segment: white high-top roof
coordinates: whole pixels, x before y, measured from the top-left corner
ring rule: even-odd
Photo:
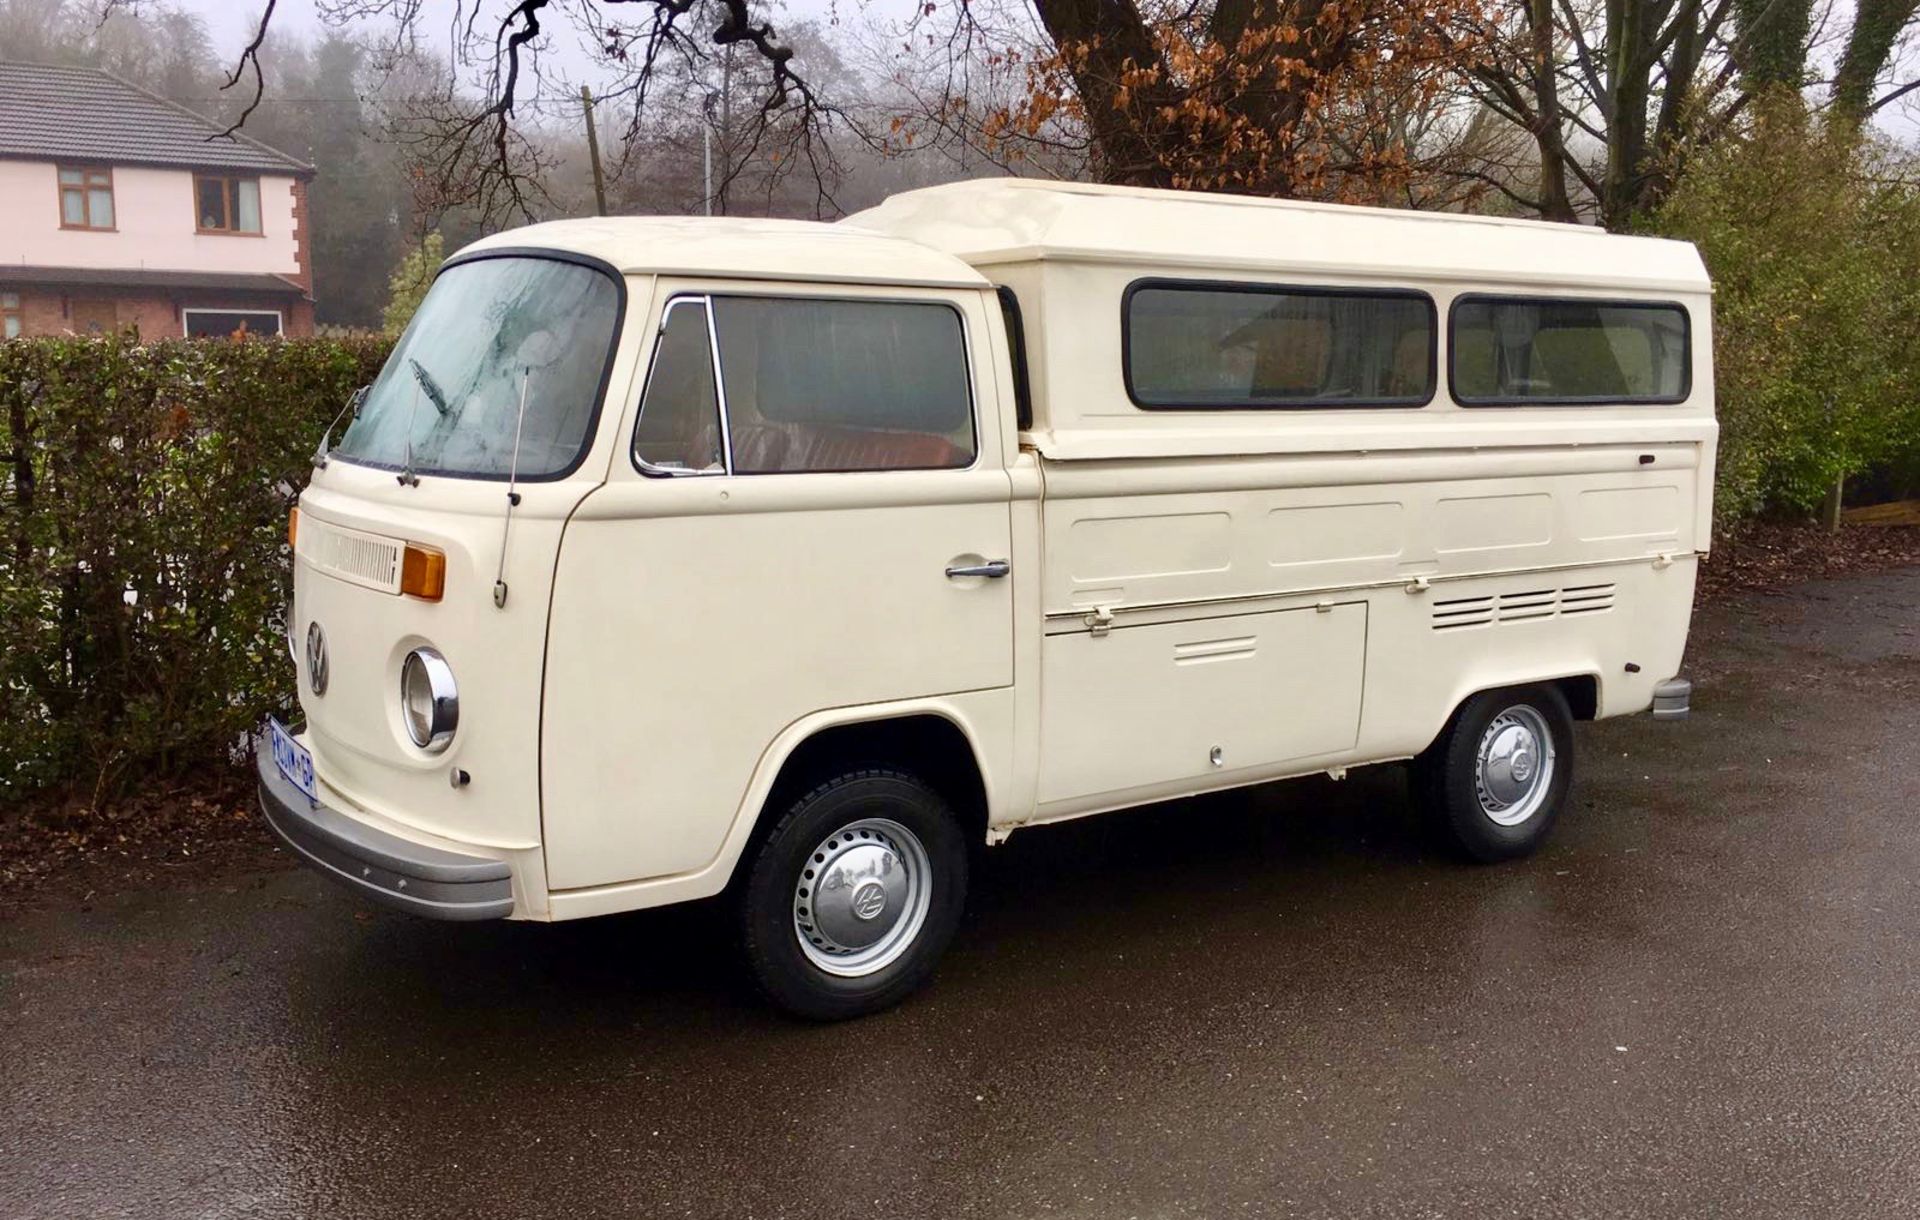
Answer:
[[[467,246],[461,254],[520,247],[563,250],[596,258],[625,273],[977,288],[989,283],[975,267],[1034,262],[1082,262],[1132,266],[1203,279],[1234,271],[1393,281],[1447,280],[1469,284],[1555,285],[1638,293],[1707,293],[1711,286],[1697,251],[1687,242],[1609,234],[1597,228],[1535,221],[996,177],[909,191],[836,223],[703,217],[608,217],[547,222],[495,234]]]
[[[1708,293],[1711,286],[1698,252],[1687,242],[1610,234],[1598,228],[1536,221],[1026,179],[991,178],[904,192],[839,224],[905,238],[981,266],[1038,261],[1071,261],[1137,265],[1203,278],[1222,270],[1308,273],[1387,280],[1445,280],[1615,288],[1636,292]]]
[[[667,217],[605,217],[544,222],[491,235],[465,247],[459,255],[516,248],[551,249],[593,257],[624,273],[980,288],[988,282],[962,260],[917,242],[834,224],[801,221],[671,216]]]

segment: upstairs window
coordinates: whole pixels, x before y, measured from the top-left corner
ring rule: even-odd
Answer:
[[[110,169],[98,167],[62,167],[57,170],[58,175],[62,228],[74,229],[111,230],[116,227],[112,175]]]
[[[1158,409],[1334,408],[1425,405],[1434,396],[1437,317],[1430,297],[1408,290],[1357,290],[1253,284],[1142,280],[1129,287],[1123,307],[1123,358],[1127,389],[1138,407]]]
[[[1674,304],[1596,300],[1474,296],[1458,299],[1451,312],[1450,361],[1453,396],[1462,405],[1673,404],[1686,399],[1690,386],[1688,317],[1684,309]]]
[[[261,222],[259,185],[258,178],[196,174],[194,180],[198,231],[210,233],[261,234]]]

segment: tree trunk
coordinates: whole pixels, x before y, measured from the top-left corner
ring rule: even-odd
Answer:
[[[1797,91],[1805,82],[1807,49],[1812,27],[1812,0],[1733,0],[1737,26],[1734,44],[1735,59],[1750,93],[1772,86],[1785,86]]]
[[[1901,32],[1920,10],[1920,0],[1858,0],[1854,24],[1833,85],[1833,98],[1837,108],[1855,124],[1863,120],[1871,104],[1874,82],[1887,64],[1893,47]]]
[[[1555,69],[1553,0],[1529,0],[1528,14],[1531,26],[1533,87],[1536,101],[1536,128],[1534,132],[1540,159],[1540,209],[1543,220],[1571,222],[1576,220],[1568,192],[1562,117]]]
[[[1607,135],[1607,164],[1602,186],[1602,222],[1612,231],[1628,229],[1640,213],[1646,146],[1652,60],[1648,53],[1647,0],[1607,0],[1606,95],[1602,98]]]
[[[1083,107],[1092,139],[1101,156],[1103,181],[1135,186],[1171,186],[1173,177],[1133,118],[1151,99],[1144,96],[1130,106],[1117,105],[1124,76],[1131,68],[1152,68],[1161,61],[1150,32],[1131,0],[1037,0],[1036,9],[1054,45],[1064,53],[1067,68]],[[1164,69],[1160,85],[1142,93],[1166,94]]]

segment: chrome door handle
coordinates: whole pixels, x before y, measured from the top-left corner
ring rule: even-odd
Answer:
[[[993,560],[976,565],[949,566],[945,570],[945,575],[949,578],[975,577],[998,578],[1007,576],[1010,572],[1010,563],[1006,560]]]

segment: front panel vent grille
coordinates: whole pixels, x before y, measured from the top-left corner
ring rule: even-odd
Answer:
[[[298,524],[297,549],[300,556],[320,571],[357,585],[397,594],[400,589],[402,545],[397,541],[331,524],[303,514]]]
[[[1616,585],[1605,583],[1542,589],[1515,590],[1494,595],[1439,599],[1432,604],[1431,617],[1433,630],[1439,631],[1604,612],[1613,609]]]

